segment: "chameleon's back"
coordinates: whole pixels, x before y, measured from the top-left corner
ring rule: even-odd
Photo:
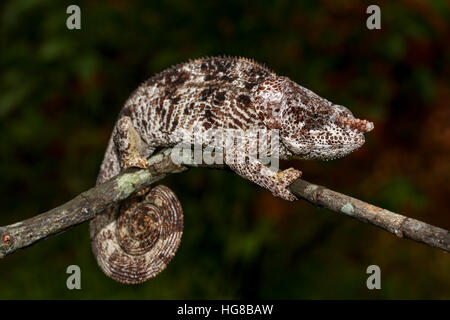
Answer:
[[[121,114],[130,116],[141,137],[148,142],[167,138],[163,133],[169,134],[178,129],[192,130],[196,128],[204,130],[214,128],[247,129],[253,125],[261,123],[252,104],[251,93],[252,89],[269,77],[275,76],[270,70],[251,60],[244,58],[224,58],[216,57],[196,60],[174,66],[154,76],[144,83],[130,96],[123,109]]]

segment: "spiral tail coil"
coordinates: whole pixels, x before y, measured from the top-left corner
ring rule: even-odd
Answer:
[[[91,224],[92,232],[92,247],[98,263],[104,273],[113,279],[122,283],[131,284],[141,283],[155,276],[164,270],[175,254],[180,243],[183,229],[183,213],[181,205],[175,194],[166,186],[158,185],[147,193],[141,200],[139,196],[127,200],[117,209],[112,209],[108,212],[95,218]]]

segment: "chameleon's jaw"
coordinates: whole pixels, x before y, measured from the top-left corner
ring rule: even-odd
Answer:
[[[336,124],[343,128],[346,128],[357,131],[358,133],[362,133],[369,132],[374,129],[374,125],[373,123],[366,120],[356,119],[358,118],[349,117],[337,116],[335,120]]]

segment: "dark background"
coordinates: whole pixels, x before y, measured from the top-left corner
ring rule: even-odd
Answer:
[[[2,1],[0,11],[0,66],[0,226],[13,223],[60,205],[93,186],[113,124],[122,105],[134,88],[150,76],[174,64],[193,58],[226,54],[252,58],[336,103],[349,107],[357,117],[372,120],[376,126],[361,149],[345,158],[328,162],[295,161],[282,164],[302,169],[305,179],[406,215],[450,230],[450,144],[449,33],[450,9],[447,1],[401,1],[377,2],[382,12],[382,30],[366,29],[366,8],[372,1],[194,1],[81,1],[82,30],[66,29],[66,9],[73,1]],[[450,257],[439,250],[396,237],[374,227],[300,201],[293,203],[274,198],[270,193],[230,172],[199,169],[170,177],[163,182],[176,191],[185,211],[185,229],[179,252],[163,273],[142,285],[126,286],[110,280],[98,268],[91,252],[87,223],[0,260],[0,298],[136,298],[150,299],[233,298],[340,299],[450,298]],[[66,267],[72,264],[80,265],[82,272],[82,290],[69,291],[66,287]],[[382,290],[366,289],[366,267],[379,264],[382,274]]]

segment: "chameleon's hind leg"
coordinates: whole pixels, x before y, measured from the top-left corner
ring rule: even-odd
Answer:
[[[145,169],[149,167],[147,159],[142,155],[148,155],[149,148],[146,143],[142,139],[134,127],[130,117],[124,116],[117,121],[113,135],[113,139],[119,155],[120,167],[123,169],[134,167]]]

